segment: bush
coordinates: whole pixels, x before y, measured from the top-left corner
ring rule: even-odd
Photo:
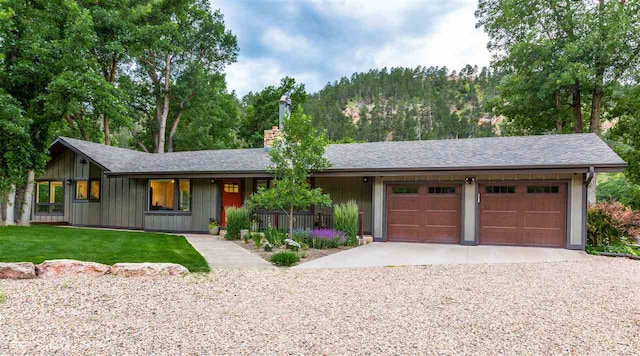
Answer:
[[[293,232],[293,240],[302,245],[309,245],[311,240],[311,230],[309,229],[295,229]]]
[[[261,243],[262,237],[260,233],[251,233],[251,238],[252,238],[255,245],[256,249],[258,249],[261,247]]]
[[[598,174],[597,181],[597,200],[600,202],[609,202],[614,200],[632,208],[633,209],[640,209],[640,186],[629,181],[624,173],[609,173],[607,174]]]
[[[230,207],[226,209],[226,218],[227,226],[225,238],[229,240],[239,239],[241,230],[249,228],[249,212],[247,208],[241,207]]]
[[[594,204],[589,210],[587,224],[588,232],[587,245],[594,247],[599,247],[621,245],[627,245],[635,240],[640,234],[640,212],[635,212],[629,208],[620,203],[612,201],[613,202],[601,202]]]
[[[348,201],[350,202],[338,204],[334,206],[334,226],[336,230],[346,233],[346,245],[355,246],[358,242],[357,238],[358,232],[358,219],[359,211],[358,206],[354,200]]]
[[[285,231],[281,230],[278,229],[270,225],[264,230],[265,238],[272,246],[277,246],[275,247],[282,246],[282,245],[284,241],[287,237],[287,233]]]
[[[311,231],[311,238],[309,246],[313,248],[320,249],[335,248],[345,243],[346,239],[345,233],[334,229],[315,229]]]
[[[299,262],[300,258],[296,253],[288,251],[282,251],[275,253],[271,256],[270,260],[274,265],[281,266],[291,266],[298,262]]]

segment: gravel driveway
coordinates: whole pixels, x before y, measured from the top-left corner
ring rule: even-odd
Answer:
[[[441,265],[422,267],[304,270],[273,269],[257,271],[217,270],[208,275],[195,275],[184,278],[145,279],[108,277],[68,280],[0,281],[0,288],[7,298],[0,306],[0,354],[40,353],[159,354],[239,354],[253,353],[326,354],[525,353],[631,354],[640,351],[640,263],[630,260],[595,257],[581,262],[484,265]]]

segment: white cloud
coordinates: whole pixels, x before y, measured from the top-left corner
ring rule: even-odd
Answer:
[[[269,85],[277,86],[283,77],[288,76],[295,78],[297,82],[306,84],[310,88],[318,88],[323,84],[318,73],[310,71],[304,72],[294,72],[290,71],[285,67],[287,62],[282,62],[273,58],[240,58],[238,62],[231,65],[226,69],[226,76],[227,84],[230,90],[235,90],[240,98],[250,91],[258,91]]]
[[[288,32],[279,28],[271,27],[264,31],[261,37],[261,41],[264,46],[278,52],[283,55],[294,54],[297,56],[308,57],[314,57],[319,55],[318,48],[313,46],[311,42],[304,36]]]
[[[389,43],[378,49],[372,48],[358,50],[358,57],[367,58],[369,63],[374,67],[381,67],[404,66],[413,67],[418,65],[427,66],[446,66],[451,70],[460,70],[465,64],[489,65],[490,55],[486,48],[488,39],[485,33],[480,29],[475,28],[476,21],[474,16],[475,4],[470,4],[454,11],[439,19],[432,32],[424,36],[410,37],[401,37],[394,41]]]
[[[385,27],[398,25],[403,22],[403,15],[414,9],[427,5],[424,1],[416,0],[316,0],[311,1],[317,11],[326,15],[350,18],[358,21],[371,27]],[[429,4],[429,6],[438,5],[437,1]]]

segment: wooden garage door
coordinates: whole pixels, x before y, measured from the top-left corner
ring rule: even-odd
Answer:
[[[480,185],[479,224],[479,244],[513,245],[555,247],[564,247],[566,238],[566,223],[567,185],[563,183],[500,183]]]
[[[460,243],[461,208],[461,187],[457,185],[440,184],[436,185],[416,184],[395,184],[387,186],[387,241],[450,243]]]

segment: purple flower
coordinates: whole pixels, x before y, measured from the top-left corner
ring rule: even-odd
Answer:
[[[344,239],[346,235],[345,234],[344,232],[337,231],[334,229],[313,229],[311,232],[311,237],[315,239],[338,240],[338,241]]]

